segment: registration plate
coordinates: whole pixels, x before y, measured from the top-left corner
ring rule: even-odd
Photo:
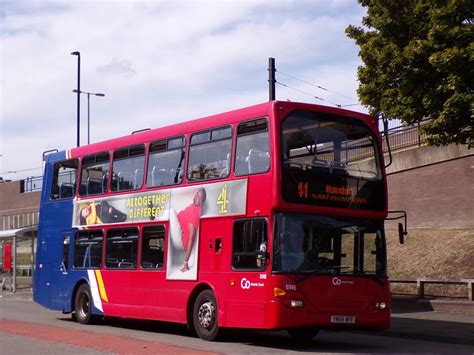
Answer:
[[[331,323],[344,324],[355,324],[355,316],[340,316],[332,315],[331,318]]]

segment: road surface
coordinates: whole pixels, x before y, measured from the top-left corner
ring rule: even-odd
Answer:
[[[218,342],[207,342],[191,335],[184,326],[162,322],[114,319],[99,322],[94,325],[81,325],[72,321],[70,316],[54,311],[49,311],[29,300],[13,299],[0,299],[0,351],[1,355],[16,354],[140,354],[173,353],[200,354],[219,353],[223,354],[242,353],[385,353],[411,353],[416,352],[470,354],[474,353],[474,321],[472,316],[441,314],[437,312],[421,312],[395,313],[390,331],[374,332],[322,331],[308,344],[293,343],[284,331],[267,332],[257,331],[227,330]]]

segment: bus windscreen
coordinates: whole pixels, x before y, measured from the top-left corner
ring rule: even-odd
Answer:
[[[276,213],[276,231],[274,238],[273,272],[311,274],[316,274],[372,276],[382,277],[386,276],[386,247],[382,223],[364,220],[319,216],[307,214],[285,213]]]

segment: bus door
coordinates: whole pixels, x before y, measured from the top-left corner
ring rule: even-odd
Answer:
[[[51,297],[52,307],[59,309],[70,310],[70,288],[68,284],[68,278],[70,267],[70,248],[72,237],[75,233],[75,229],[72,229],[61,232],[61,243],[54,254],[54,258],[52,261],[52,274]]]
[[[51,299],[50,301],[51,285],[51,263],[48,258],[49,244],[42,236],[38,241],[37,250],[37,263],[34,275],[34,290],[33,294],[35,302],[36,302],[46,307],[50,307]],[[41,236],[44,234],[40,234]]]
[[[234,221],[233,232],[232,269],[233,267],[232,277],[235,283],[230,293],[226,296],[227,301],[225,306],[226,320],[226,326],[231,327],[239,327],[256,328],[265,326],[266,312],[265,304],[268,280],[266,271],[269,266],[269,262],[267,248],[268,243],[267,220],[264,218],[253,218]]]

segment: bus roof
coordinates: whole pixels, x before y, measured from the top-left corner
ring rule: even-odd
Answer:
[[[322,112],[338,114],[358,118],[367,121],[374,120],[371,116],[361,113],[338,108],[312,104],[284,101],[270,101],[264,103],[231,111],[196,119],[191,120],[140,132],[125,136],[70,149],[68,152],[69,157],[77,157],[96,153],[102,151],[106,151],[160,139],[176,136],[229,124],[245,119],[251,119],[270,115],[275,105],[279,105],[287,111],[298,109],[317,109]]]

